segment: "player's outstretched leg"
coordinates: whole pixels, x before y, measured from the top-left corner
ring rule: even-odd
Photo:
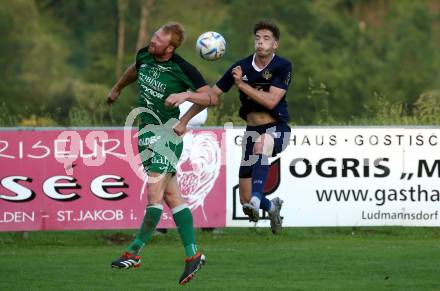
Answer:
[[[179,285],[184,285],[192,279],[194,275],[202,266],[206,261],[205,255],[204,255],[199,252],[197,252],[193,257],[185,259],[185,266],[184,271],[181,276],[179,280]]]
[[[282,206],[283,202],[284,201],[277,197],[271,200],[272,208],[268,211],[270,222],[271,229],[273,234],[277,234],[277,233],[281,232],[283,220],[280,213]]]

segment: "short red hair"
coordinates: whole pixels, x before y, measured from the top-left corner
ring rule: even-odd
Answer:
[[[162,26],[162,28],[166,33],[170,33],[171,35],[170,45],[177,49],[183,42],[184,41],[185,33],[183,26],[181,24],[174,22],[170,22]]]

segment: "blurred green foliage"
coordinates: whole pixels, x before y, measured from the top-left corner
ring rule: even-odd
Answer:
[[[162,24],[168,21],[180,21],[187,30],[187,40],[177,52],[197,67],[212,86],[233,62],[252,53],[253,47],[253,23],[262,18],[270,18],[280,25],[281,32],[279,54],[294,62],[293,82],[288,94],[289,109],[294,125],[354,124],[359,125],[410,124],[440,124],[440,3],[436,0],[283,0],[273,1],[251,0],[163,1],[151,1],[147,29],[149,36]],[[117,103],[110,110],[104,103],[106,95],[115,81],[115,68],[118,45],[118,5],[126,4],[123,64],[124,68],[134,60],[143,0],[71,0],[2,0],[0,4],[0,97],[0,126],[34,125],[86,126],[123,125],[128,112],[137,105],[137,89],[135,85],[126,88]],[[195,53],[194,44],[199,34],[210,30],[221,32],[227,40],[227,52],[221,61],[205,62]],[[220,107],[209,109],[208,125],[221,125],[229,121],[240,123],[238,115],[239,101],[237,91],[233,89],[223,96]]]

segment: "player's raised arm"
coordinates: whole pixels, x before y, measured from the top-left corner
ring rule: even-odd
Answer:
[[[171,94],[165,101],[165,105],[172,107],[177,107],[184,102],[187,101],[203,106],[203,108],[210,106],[217,106],[218,98],[214,98],[211,93],[209,85],[204,85],[206,86],[201,87],[194,92],[188,91],[175,94]]]
[[[286,90],[272,86],[271,85],[268,92],[261,90],[257,90],[241,80],[237,84],[238,89],[245,93],[248,97],[258,103],[271,110],[277,105],[286,93]]]
[[[137,80],[137,71],[136,66],[134,63],[129,66],[121,77],[112,88],[108,94],[107,97],[107,104],[111,104],[116,101],[120,94],[123,88]]]
[[[196,92],[191,92],[190,98],[186,100],[194,103],[186,113],[180,118],[180,122],[174,127],[175,132],[179,135],[185,133],[187,125],[192,118],[209,106],[217,106],[219,103],[219,99],[223,92],[216,85],[211,88],[208,86],[204,86],[196,90]]]
[[[210,88],[209,86],[205,86],[195,91],[197,92],[189,92],[188,97],[186,100],[191,102],[205,107],[212,106],[218,106],[219,102],[219,97],[224,93],[215,85],[214,87]]]
[[[279,77],[274,78],[273,83],[267,92],[262,90],[258,90],[254,88],[247,83],[243,81],[243,75],[242,68],[239,66],[234,67],[231,72],[235,84],[240,91],[247,95],[247,97],[258,103],[271,110],[276,106],[285,95],[287,91],[286,89],[290,82],[291,70],[291,65],[289,64],[281,73]]]

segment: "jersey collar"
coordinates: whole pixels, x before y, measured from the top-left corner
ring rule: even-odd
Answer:
[[[273,54],[271,59],[265,67],[261,68],[258,67],[255,62],[255,58],[256,54],[254,52],[253,56],[252,65],[254,69],[258,72],[260,72],[266,68],[271,62],[275,55],[276,54]]]

